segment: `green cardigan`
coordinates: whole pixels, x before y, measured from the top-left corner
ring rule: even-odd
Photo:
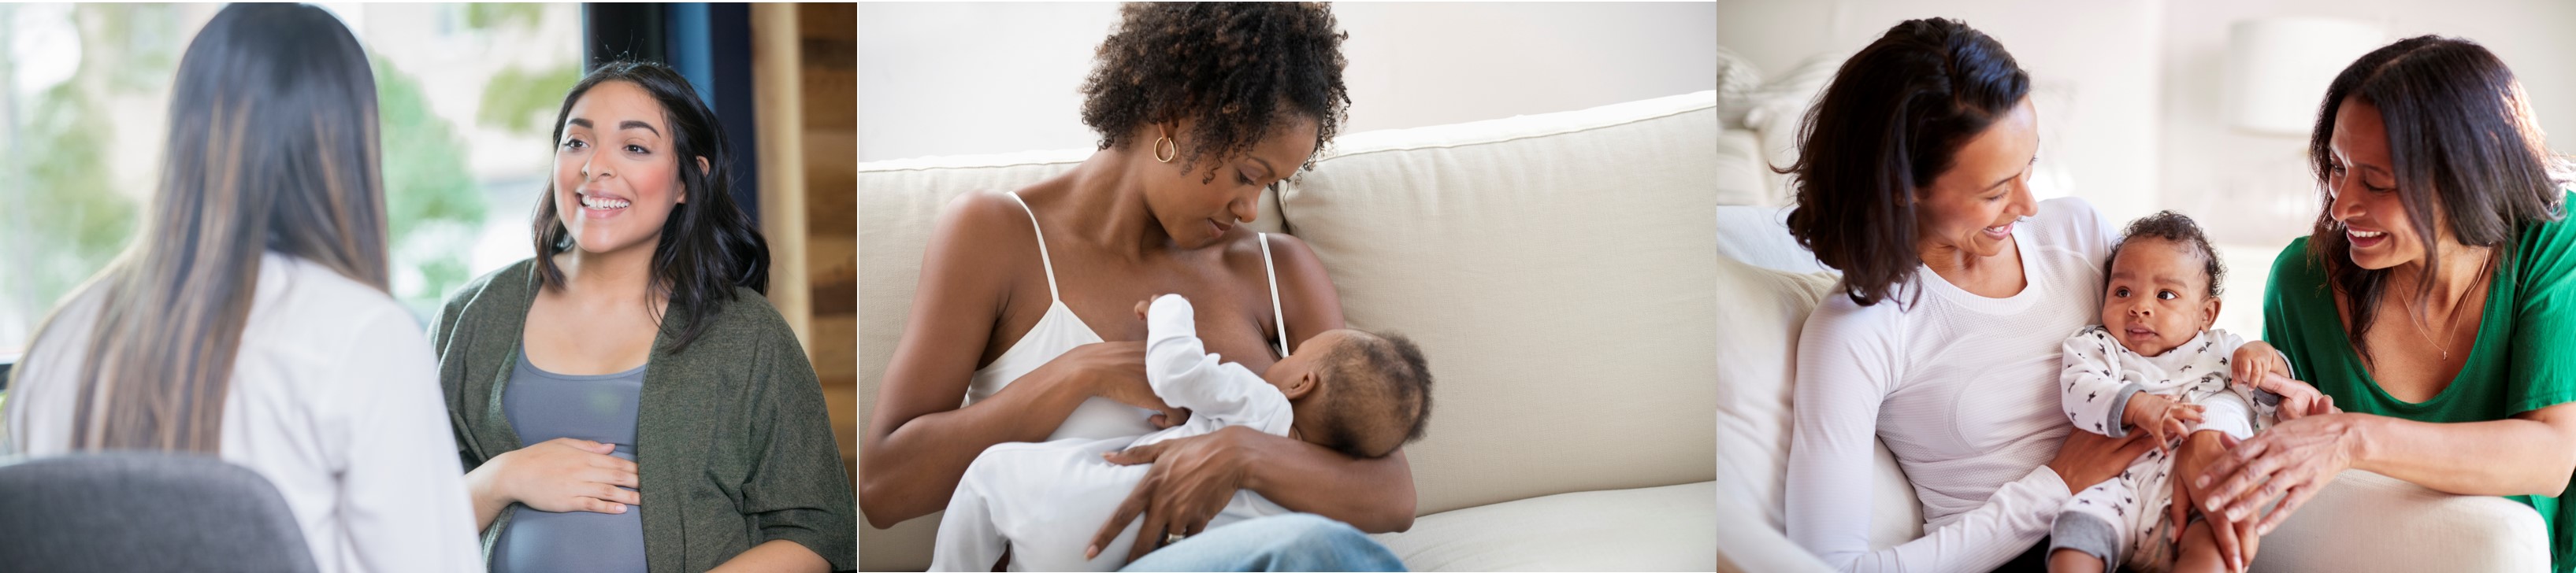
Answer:
[[[737,288],[737,299],[723,306],[707,330],[680,355],[666,352],[666,338],[680,327],[680,314],[670,313],[650,355],[637,415],[636,447],[647,567],[653,571],[705,571],[767,540],[791,540],[827,559],[836,570],[855,570],[855,501],[842,466],[817,378],[798,340],[776,310],[753,290]],[[439,374],[463,467],[470,471],[491,458],[524,446],[505,416],[502,397],[522,341],[524,321],[540,286],[529,259],[477,279],[450,297],[429,335],[439,359]],[[487,561],[494,541],[508,525],[511,511],[504,511],[483,535]]]

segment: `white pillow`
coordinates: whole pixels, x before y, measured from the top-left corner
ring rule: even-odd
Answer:
[[[1749,62],[1722,45],[1716,48],[1717,60],[1717,93],[1720,130],[1749,128],[1743,121],[1755,101],[1751,99],[1754,92],[1761,87],[1761,72]]]
[[[1724,326],[1718,347],[1717,486],[1722,508],[1743,508],[1759,515],[1720,517],[1740,519],[1757,517],[1774,531],[1785,530],[1784,482],[1793,412],[1796,344],[1805,321],[1823,297],[1832,296],[1839,275],[1818,265],[1805,249],[1798,247],[1778,222],[1785,209],[1720,206],[1719,210],[1718,323]],[[1870,537],[1873,548],[1886,548],[1921,536],[1923,519],[1918,498],[1891,453],[1881,443],[1876,449],[1872,473],[1873,516]]]
[[[1744,130],[1720,127],[1717,141],[1717,204],[1722,205],[1768,205],[1780,203],[1774,194],[1766,164],[1762,160],[1761,144],[1756,133]]]
[[[1806,115],[1849,54],[1830,53],[1810,57],[1798,66],[1768,79],[1761,87],[1747,96],[1753,101],[1743,120],[1744,125],[1759,133],[1763,147],[1763,158],[1769,165],[1784,168],[1794,165],[1798,159],[1797,139]],[[1784,203],[1795,194],[1789,176],[1767,171],[1762,172],[1773,188],[1773,195]]]
[[[1717,260],[1718,323],[1724,326],[1717,349],[1717,486],[1721,497],[1731,497],[1737,506],[1752,509],[1774,530],[1783,529],[1783,484],[1792,419],[1791,406],[1795,345],[1806,318],[1837,281],[1831,273],[1793,273],[1761,268],[1721,256]]]

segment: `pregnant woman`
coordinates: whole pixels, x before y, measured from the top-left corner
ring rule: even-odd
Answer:
[[[1829,296],[1808,319],[1799,343],[1785,515],[1791,538],[1838,569],[1849,571],[1982,571],[2015,561],[2014,569],[2043,567],[2044,537],[2071,494],[2117,475],[2154,442],[2069,431],[2057,394],[2061,341],[2097,316],[2114,229],[2080,199],[2034,202],[2027,185],[2039,142],[2027,75],[1995,40],[1956,21],[1933,19],[1902,22],[1844,63],[1804,126],[1791,232],[1826,265],[1842,271],[1841,296]],[[1925,537],[1873,552],[1871,545],[1873,439],[1882,440],[1894,454],[1924,503]]]
[[[731,199],[732,152],[719,123],[681,75],[655,63],[610,63],[591,72],[571,89],[555,124],[553,174],[534,212],[535,257],[479,278],[450,298],[432,333],[456,439],[492,571],[702,571],[707,570],[820,571],[855,568],[853,503],[816,377],[796,336],[763,297],[769,257],[761,235]]]
[[[2330,85],[2311,138],[2310,155],[2325,203],[2310,236],[2295,241],[2277,258],[2266,298],[2265,337],[2288,357],[2292,366],[2347,413],[2299,418],[2233,446],[2203,472],[2202,510],[2251,517],[2272,500],[2287,498],[2250,525],[2256,534],[2270,531],[2347,468],[2364,469],[2452,494],[2504,496],[2535,507],[2547,526],[2554,571],[2576,569],[2576,507],[2565,503],[2576,468],[2576,312],[2576,226],[2565,219],[2570,194],[2549,175],[2553,162],[2515,76],[2493,53],[2468,40],[2423,36],[2382,47],[2351,64]],[[2216,436],[2195,437],[2196,446],[2226,447]]]
[[[932,234],[911,316],[887,371],[862,441],[862,512],[881,529],[943,509],[971,461],[998,443],[1141,435],[1179,422],[1180,413],[1155,398],[1143,377],[1143,324],[1132,317],[1135,301],[1171,292],[1199,303],[1199,331],[1208,350],[1256,371],[1265,369],[1301,340],[1343,326],[1337,296],[1320,263],[1299,239],[1247,230],[1262,191],[1295,174],[1337,130],[1347,103],[1338,34],[1329,8],[1318,4],[1127,4],[1086,85],[1083,121],[1100,134],[1100,151],[1067,173],[1013,191],[966,194],[945,208]],[[1414,489],[1403,453],[1365,461],[1297,440],[1238,427],[1125,452],[1117,461],[1154,464],[1120,515],[1142,515],[1102,524],[1101,538],[1140,526],[1130,569],[1234,570],[1246,568],[1377,570],[1402,567],[1385,549],[1358,532],[1406,530],[1413,518]],[[1192,537],[1240,489],[1251,489],[1287,508],[1308,513],[1251,520]]]

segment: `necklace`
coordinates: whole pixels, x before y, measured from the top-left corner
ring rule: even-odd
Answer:
[[[2448,342],[2456,325],[2456,320],[2452,320],[2446,323],[2445,333],[2441,339],[2437,340],[2431,336],[2423,320],[2421,311],[2410,300],[2406,304],[2410,321],[2423,339],[2438,349],[2445,364],[2449,361]],[[2452,318],[2456,319],[2456,311],[2457,305],[2454,305],[2454,313]]]
[[[2443,336],[2437,340],[2430,335],[2430,330],[2423,321],[2423,312],[2414,302],[2418,297],[2408,297],[2405,303],[2410,321],[2421,337],[2440,351],[2442,361],[2446,364],[2450,361],[2448,352],[2457,324],[2459,311],[2464,305],[2455,300],[2445,318],[2445,327]],[[2487,262],[2481,264],[2479,272],[2472,277],[2472,285],[2478,284],[2485,278],[2494,260],[2491,256]],[[2463,293],[2464,300],[2474,293]]]

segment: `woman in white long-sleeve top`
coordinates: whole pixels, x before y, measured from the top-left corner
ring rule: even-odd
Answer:
[[[237,4],[221,10],[191,43],[178,67],[160,185],[136,240],[121,257],[69,298],[42,326],[11,387],[0,450],[32,456],[107,450],[145,450],[216,456],[258,472],[281,491],[321,571],[480,571],[475,527],[429,349],[419,323],[387,294],[386,234],[375,89],[368,60],[352,34],[327,11],[308,5]]]
[[[2035,201],[2027,187],[2039,136],[2028,76],[1995,40],[1954,20],[1927,19],[1899,23],[1843,65],[1804,125],[1791,232],[1824,263],[1843,272],[1842,282],[1808,319],[1799,344],[1785,516],[1790,537],[1837,569],[1848,571],[1973,571],[2038,568],[2055,515],[2072,494],[2118,474],[2153,442],[2069,431],[2056,394],[2061,341],[2097,316],[2113,229],[2081,199]],[[1924,505],[1925,537],[1874,552],[1870,546],[1872,439],[1887,443]]]

